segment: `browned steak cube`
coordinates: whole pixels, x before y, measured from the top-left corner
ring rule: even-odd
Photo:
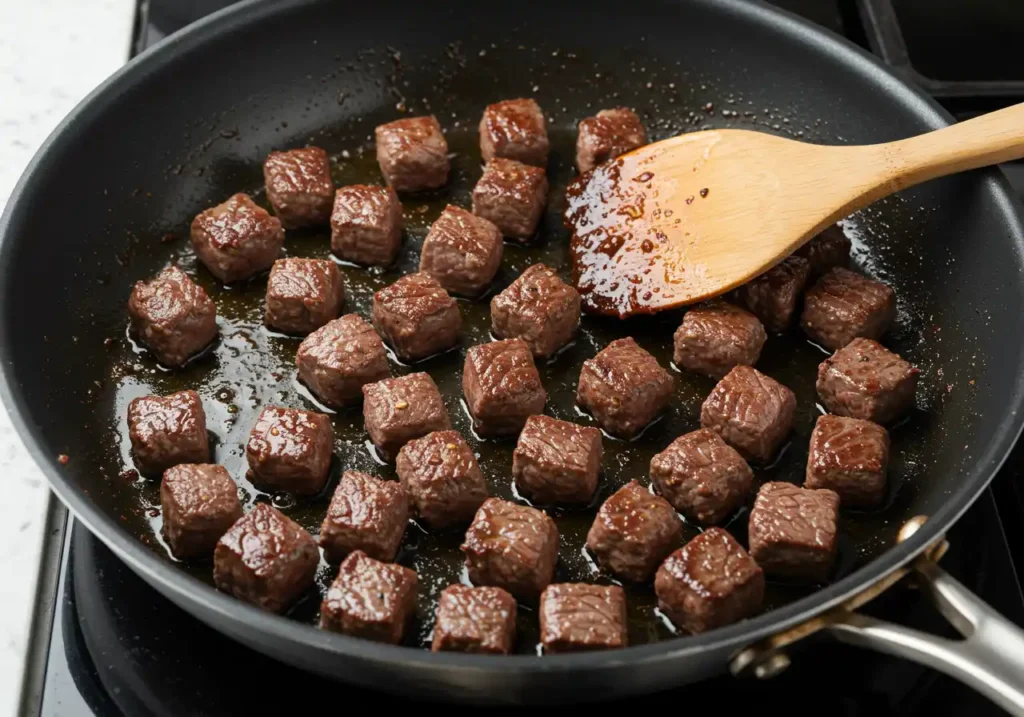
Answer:
[[[810,273],[811,278],[818,277],[834,267],[839,266],[845,267],[849,262],[851,249],[851,241],[846,236],[840,226],[834,225],[823,231],[800,248],[795,254],[809,261]]]
[[[668,500],[674,508],[691,520],[703,525],[712,525],[720,523],[733,514],[747,499],[753,485],[753,472],[742,456],[714,431],[703,428],[678,437],[663,451],[652,458],[650,465],[650,475],[657,492]]]
[[[297,523],[269,504],[257,503],[250,512],[239,519],[219,540],[214,552],[214,581],[217,588],[239,599],[273,612],[280,613],[293,604],[300,595],[313,585],[320,554],[312,536]]]
[[[331,249],[336,256],[347,261],[363,265],[391,266],[397,256],[401,246],[404,223],[401,203],[393,188],[369,185],[351,185],[337,189],[330,219],[331,227]]]
[[[372,315],[374,325],[400,358],[406,361],[417,361],[447,350],[460,343],[462,328],[462,317],[457,303],[431,274],[419,272],[405,276],[374,294]]]
[[[594,357],[583,363],[577,390],[577,403],[590,412],[601,427],[610,434],[627,439],[635,436],[668,407],[674,390],[674,379],[653,356],[639,346],[632,337],[614,340]]]
[[[296,357],[298,376],[323,403],[335,407],[358,402],[362,399],[362,386],[388,377],[390,372],[387,356],[382,340],[370,324],[357,314],[348,314],[326,324],[309,335],[301,342]]]
[[[244,193],[237,193],[221,204],[208,209],[196,216],[191,225],[190,240],[197,257],[215,277],[225,284],[246,279],[269,269],[278,257],[283,246],[285,235],[284,229],[279,219],[271,215]]]
[[[737,366],[717,384],[701,407],[701,427],[713,430],[747,459],[765,463],[769,463],[793,428],[796,404],[795,396],[789,388],[749,366]]]
[[[678,367],[715,378],[721,378],[737,365],[755,365],[767,338],[764,328],[757,316],[738,307],[723,301],[714,301],[705,306],[689,310],[674,335],[674,350],[673,361]]]
[[[510,339],[472,346],[467,352],[462,381],[463,391],[468,409],[473,419],[474,430],[481,436],[491,436],[515,434],[520,432],[529,416],[543,412],[547,396],[528,345],[520,339]]]
[[[178,267],[172,266],[162,270],[152,280],[135,282],[129,301],[129,312],[132,331],[162,365],[172,368],[180,367],[210,344],[217,335],[216,308],[206,292]]]
[[[816,384],[817,392],[826,408],[835,414],[868,420],[881,424],[889,423],[905,414],[914,404],[919,370],[875,341],[864,338],[856,338],[819,365]]]
[[[479,125],[481,155],[486,163],[495,157],[501,157],[540,167],[546,167],[549,150],[546,122],[540,107],[534,99],[519,98],[497,102],[486,107]]]
[[[395,378],[390,378],[363,386],[364,403],[363,407],[364,423],[379,456],[386,461],[393,460],[402,446],[411,440],[435,431],[451,430],[450,419],[436,384],[427,373],[418,372]]]
[[[384,561],[393,561],[399,549],[409,519],[409,497],[403,487],[395,481],[386,481],[359,471],[347,470],[343,474],[333,495],[319,533],[319,543],[327,560],[333,563],[339,562],[349,553],[360,550],[373,558]]]
[[[809,278],[810,266],[806,259],[795,255],[789,257],[751,281],[737,289],[737,295],[741,303],[758,317],[768,331],[779,333],[788,328],[798,305],[801,294]]]
[[[546,653],[562,653],[588,651],[626,647],[628,643],[625,594],[622,588],[617,586],[603,586],[581,583],[562,583],[551,585],[545,589],[540,600],[540,620],[541,642]]]
[[[533,236],[545,208],[549,186],[544,169],[509,159],[497,157],[487,162],[480,180],[475,185],[472,196],[472,207],[473,213],[490,221],[507,237],[524,240]]]
[[[334,187],[331,177],[330,162],[326,151],[318,147],[306,147],[287,151],[276,151],[270,153],[264,163],[264,175],[267,197],[282,225],[287,229],[326,224],[329,220],[334,193]]]
[[[877,505],[885,495],[890,442],[887,430],[878,424],[861,419],[822,414],[817,420],[811,439],[804,486],[810,489],[830,489],[837,493],[844,508]]]
[[[168,468],[181,463],[206,463],[210,455],[205,412],[199,394],[191,389],[161,397],[153,395],[138,397],[131,401],[128,408],[127,419],[134,463],[140,474],[147,475],[158,475]]]
[[[837,556],[837,524],[840,499],[836,492],[826,489],[810,490],[784,482],[770,482],[762,485],[752,508],[748,526],[750,553],[766,574],[813,582],[824,582],[828,577]]]
[[[438,120],[433,116],[402,118],[375,128],[375,135],[377,160],[387,183],[400,192],[413,192],[438,188],[447,183],[450,165],[447,143]]]
[[[501,587],[522,601],[536,599],[552,580],[558,555],[559,535],[554,521],[543,511],[496,498],[488,498],[480,507],[467,531],[462,546],[469,577],[473,584]]]
[[[508,654],[512,651],[515,641],[517,607],[515,599],[507,591],[493,587],[472,587],[456,584],[447,587],[440,595],[432,645],[433,652],[450,651],[472,653]]]
[[[477,510],[488,496],[487,484],[471,448],[456,430],[440,430],[410,441],[401,448],[396,459],[396,470],[402,485],[410,496],[418,514],[428,526],[437,529],[470,522]]]
[[[289,334],[308,334],[337,317],[344,303],[344,288],[343,277],[335,264],[328,260],[300,258],[284,258],[276,261],[272,267],[268,282],[266,297],[265,324],[272,329]]]
[[[541,415],[533,415],[528,418],[514,450],[512,472],[517,490],[534,503],[546,504],[563,503],[586,503],[590,501],[597,487],[603,452],[601,435],[599,429],[587,427]]]
[[[271,491],[286,491],[298,495],[315,495],[323,489],[327,480],[333,453],[334,433],[330,418],[325,414],[274,406],[268,406],[262,410],[250,433],[246,449],[248,467],[247,477],[259,488]]]
[[[503,253],[503,246],[501,234],[497,227],[488,220],[476,216],[457,206],[448,205],[431,227],[424,241],[421,251],[419,270],[431,274],[448,292],[468,296],[478,296],[490,283],[499,269]]]
[[[801,321],[801,327],[812,340],[833,351],[841,348],[858,336],[878,340],[888,329],[896,316],[896,299],[894,291],[888,285],[867,278],[841,267],[837,267],[829,271],[806,293]]]
[[[579,172],[584,173],[609,160],[647,144],[647,137],[645,129],[636,113],[625,106],[599,111],[596,116],[585,118],[579,122],[576,149],[576,164]]]
[[[602,567],[618,577],[633,582],[644,582],[650,578],[664,558],[677,547],[682,535],[682,523],[672,506],[663,498],[654,495],[634,479],[611,495],[602,505],[588,533],[586,545]]]
[[[491,299],[491,314],[492,332],[499,338],[518,338],[524,340],[535,357],[549,357],[573,340],[580,324],[581,299],[577,290],[564,282],[545,264],[534,264],[528,268],[504,290]]]
[[[361,551],[354,551],[344,560],[321,606],[321,628],[383,643],[399,644],[415,613],[418,578],[416,571],[396,564],[381,562],[370,557]]]
[[[195,557],[211,557],[219,539],[243,513],[236,485],[224,467],[213,464],[180,464],[165,470],[160,487],[161,508],[163,521],[162,533],[174,556],[180,559]]]
[[[725,626],[753,616],[760,611],[764,597],[765,581],[763,570],[728,531],[712,526],[667,558],[658,570],[655,580],[655,589],[660,610],[680,629],[695,634]]]

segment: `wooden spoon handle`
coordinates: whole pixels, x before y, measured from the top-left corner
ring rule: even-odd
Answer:
[[[885,178],[885,183],[893,192],[939,177],[981,167],[1024,158],[1024,102],[1006,108],[915,137],[885,144],[880,147],[889,176]]]

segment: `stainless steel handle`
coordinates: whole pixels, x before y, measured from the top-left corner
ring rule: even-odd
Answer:
[[[912,660],[940,671],[975,689],[1011,714],[1024,717],[1024,631],[1008,621],[937,565],[948,546],[944,537],[939,537],[911,563],[883,577],[840,605],[739,651],[729,663],[734,675],[752,675],[767,680],[789,667],[788,647],[818,632],[828,632],[842,642]],[[863,615],[858,609],[906,578],[911,578],[928,593],[940,612],[965,639],[959,640],[946,639]],[[902,526],[898,539],[902,542],[914,534],[928,518],[917,515]]]
[[[852,612],[830,623],[824,628],[840,641],[912,660],[950,675],[983,694],[1011,714],[1024,716],[1024,631],[1007,620],[931,560],[920,560],[914,567],[913,572],[922,588],[927,590],[940,611],[963,636],[964,640],[949,640]]]

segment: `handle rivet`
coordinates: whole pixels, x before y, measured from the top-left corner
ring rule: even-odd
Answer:
[[[927,520],[927,516],[919,515],[911,518],[902,525],[897,536],[897,542],[901,543],[911,538],[924,524]]]
[[[775,677],[782,673],[790,666],[791,662],[786,653],[778,651],[772,653],[769,657],[755,667],[754,672],[758,679],[767,680]]]

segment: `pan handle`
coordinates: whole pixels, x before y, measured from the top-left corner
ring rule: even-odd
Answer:
[[[939,610],[959,633],[965,636],[963,640],[946,639],[853,612],[829,624],[825,629],[839,641],[912,660],[940,671],[959,680],[987,697],[1011,714],[1024,716],[1024,631],[1004,618],[931,560],[921,560],[914,569],[918,583],[927,590]]]
[[[842,642],[911,660],[945,673],[981,693],[1011,714],[1024,717],[1024,632],[999,614],[937,564],[949,545],[941,536],[908,565],[886,576],[835,608],[741,650],[731,659],[730,670],[736,675],[752,674],[762,679],[771,678],[785,670],[790,662],[785,648],[818,632],[827,632]],[[941,613],[962,636],[962,640],[947,639],[863,615],[857,610],[908,576],[927,592]],[[915,533],[926,520],[926,516],[916,516],[901,527],[898,539],[902,542]]]

